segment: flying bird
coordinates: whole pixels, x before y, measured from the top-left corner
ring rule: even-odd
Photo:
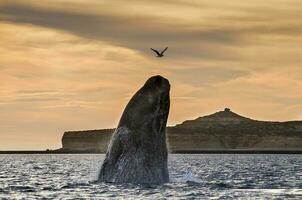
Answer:
[[[164,52],[169,48],[167,46],[165,49],[160,52],[152,48],[149,48],[156,53],[156,57],[163,57],[164,56]]]

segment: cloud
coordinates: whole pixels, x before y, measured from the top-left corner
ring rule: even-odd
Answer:
[[[169,5],[174,5],[173,9],[177,9],[183,4],[188,6],[189,11],[197,7],[198,9],[205,10],[205,16],[195,16],[190,20],[183,20],[173,13],[169,13],[163,16],[158,16],[155,11],[153,14],[141,12],[136,8],[142,5],[133,6],[134,14],[126,10],[125,5],[116,8],[109,3],[99,4],[94,1],[90,1],[86,4],[82,3],[75,3],[79,7],[66,5],[61,1],[57,2],[57,6],[50,2],[48,7],[30,1],[30,4],[20,3],[16,2],[3,4],[0,8],[1,13],[0,18],[3,20],[18,23],[32,24],[36,26],[45,27],[68,32],[78,36],[90,39],[104,41],[113,45],[125,47],[136,51],[145,55],[150,54],[149,47],[170,46],[169,52],[169,57],[177,60],[184,59],[232,60],[236,59],[240,59],[240,51],[233,47],[246,47],[256,45],[269,40],[259,37],[266,34],[269,37],[281,35],[290,37],[302,35],[301,21],[296,18],[301,15],[298,8],[287,6],[277,6],[270,8],[262,8],[260,3],[255,3],[256,7],[249,3],[238,4],[237,7],[217,3],[201,4],[198,7],[195,2],[173,1],[168,2]],[[157,8],[162,11],[160,2],[153,2],[153,12]],[[102,8],[106,6],[112,7],[112,12]],[[190,14],[186,12],[183,17],[190,16]],[[82,5],[84,9],[79,9]],[[98,8],[95,10],[90,10],[94,8]],[[233,11],[231,15],[229,11]],[[296,12],[293,16],[292,12]]]
[[[201,87],[214,85],[218,83],[224,83],[227,81],[233,80],[241,77],[248,76],[250,73],[247,71],[235,69],[218,67],[201,67],[199,68],[192,68],[174,69],[170,70],[171,74],[171,76],[179,81],[181,81],[188,84],[191,84],[197,87]]]
[[[118,16],[106,14],[102,15],[86,14],[75,12],[36,8],[31,6],[19,5],[7,5],[0,7],[1,15],[0,19],[16,23],[26,23],[44,27],[52,28],[64,31],[67,31],[85,38],[100,40],[108,42],[112,44],[122,46],[140,51],[144,53],[149,52],[149,47],[168,45],[172,46],[172,49],[180,49],[170,55],[174,57],[179,56],[198,56],[202,58],[208,58],[212,59],[214,57],[214,52],[208,52],[204,49],[202,44],[212,43],[216,43],[216,51],[219,51],[219,45],[224,44],[230,44],[235,43],[240,40],[240,36],[235,34],[229,30],[210,29],[206,30],[200,30],[193,27],[188,27],[180,25],[171,18],[165,18],[142,16],[137,17],[131,16]],[[218,58],[223,55],[219,53],[215,56]]]
[[[186,58],[193,59],[226,60],[240,59],[240,52],[233,47],[247,47],[251,45],[261,44],[268,39],[264,40],[259,36],[266,35],[269,37],[281,35],[290,37],[302,35],[301,21],[296,18],[301,15],[297,8],[295,15],[290,14],[294,8],[290,7],[283,7],[287,12],[278,7],[270,8],[265,9],[259,6],[249,7],[245,4],[237,7],[232,7],[224,6],[225,10],[220,10],[224,5],[214,4],[209,8],[218,8],[221,13],[213,11],[213,17],[211,12],[204,16],[204,20],[197,16],[193,17],[191,21],[185,20],[181,20],[171,14],[164,16],[157,16],[156,13],[146,14],[141,13],[134,15],[124,10],[118,15],[114,9],[110,12],[103,9],[99,11],[89,12],[92,7],[103,6],[101,5],[94,5],[92,0],[90,7],[83,5],[88,11],[71,8],[67,6],[65,10],[61,7],[57,6],[42,6],[37,3],[26,4],[22,3],[8,3],[0,6],[0,19],[14,23],[29,24],[68,32],[78,36],[90,39],[104,41],[111,44],[128,48],[142,53],[143,55],[150,54],[149,47],[170,46],[169,52],[169,57],[177,60]],[[176,5],[181,4],[187,4],[191,10],[193,8],[192,3],[186,3],[182,1],[176,1]],[[199,9],[206,10],[208,6],[200,4]],[[160,3],[156,1],[154,6],[160,7]],[[233,13],[232,15],[228,14],[230,9]],[[241,12],[236,12],[241,9]]]

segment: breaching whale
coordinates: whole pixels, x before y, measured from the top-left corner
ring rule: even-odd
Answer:
[[[170,102],[169,92],[170,90],[170,85],[168,80],[158,75],[148,79],[142,88],[137,91],[128,103],[122,115],[117,128],[113,134],[107,150],[106,156],[101,168],[99,176],[99,181],[115,183],[127,183],[150,184],[161,184],[169,181],[169,176],[167,164],[167,160],[168,154],[166,142],[166,125],[169,112]]]

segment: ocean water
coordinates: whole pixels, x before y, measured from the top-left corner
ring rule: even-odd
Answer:
[[[104,158],[104,154],[81,154],[81,155],[69,154],[59,155],[51,154],[45,155],[0,155],[0,199],[302,199],[302,155],[270,155],[206,154],[185,154],[169,155],[169,169],[171,181],[166,184],[158,186],[152,185],[120,185],[96,182],[97,173]]]

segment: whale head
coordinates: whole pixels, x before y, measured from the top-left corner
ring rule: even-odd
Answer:
[[[170,102],[169,93],[170,89],[170,85],[168,80],[161,76],[153,76],[147,80],[143,87],[138,90],[130,100],[125,109],[122,115],[117,128],[112,137],[108,147],[106,157],[102,166],[99,177],[100,181],[119,183],[146,183],[158,184],[170,181],[167,166],[167,155],[168,157],[166,142],[166,125],[169,112]]]
[[[150,121],[153,121],[159,118],[164,121],[163,124],[165,127],[169,111],[170,103],[169,96],[170,86],[169,81],[165,78],[161,76],[157,75],[149,78],[141,89],[137,91],[135,95],[131,99],[125,109],[121,118],[118,126],[122,126],[125,125],[129,128],[133,128],[138,129],[142,128],[144,124],[150,123]],[[160,124],[156,124],[155,126],[160,126]]]

